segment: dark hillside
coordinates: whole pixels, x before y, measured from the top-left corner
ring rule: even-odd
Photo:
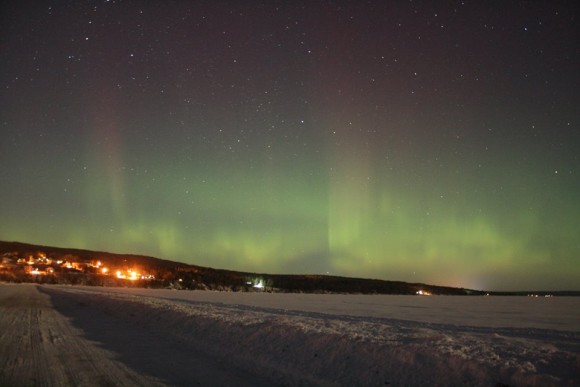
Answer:
[[[81,284],[108,286],[168,287],[180,289],[203,289],[233,291],[263,291],[286,292],[323,293],[391,294],[410,295],[418,294],[461,295],[484,295],[483,291],[406,282],[319,275],[294,275],[249,273],[210,268],[146,256],[103,252],[26,244],[18,242],[0,242],[0,254],[3,258],[3,264],[0,268],[0,280],[17,281]],[[123,271],[138,272],[140,277],[132,278],[114,274]],[[99,271],[101,266],[111,268],[106,273]],[[75,268],[63,268],[63,261]],[[37,275],[30,274],[33,267],[37,269]],[[44,270],[42,275],[38,275],[38,270]]]

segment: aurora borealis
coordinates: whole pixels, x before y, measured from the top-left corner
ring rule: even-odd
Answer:
[[[206,266],[256,272],[330,274],[499,290],[580,289],[580,53],[579,6],[571,1],[510,2],[354,1],[339,2],[69,1],[45,2],[7,1],[1,6],[0,239],[65,247],[142,254]]]

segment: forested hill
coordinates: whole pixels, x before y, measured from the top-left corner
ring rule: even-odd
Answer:
[[[484,291],[406,282],[307,274],[298,275],[252,273],[210,268],[146,256],[130,254],[123,254],[57,247],[35,245],[17,242],[8,242],[0,241],[0,254],[3,258],[0,274],[3,280],[27,281],[57,283],[67,283],[106,286],[169,287],[180,289],[203,289],[233,291],[259,291],[325,293],[391,294],[411,295],[417,294],[460,295],[484,295]],[[139,277],[129,279],[127,276],[114,275],[123,271],[140,273]],[[30,267],[35,267],[39,275],[30,274]],[[109,268],[105,274],[96,268]]]

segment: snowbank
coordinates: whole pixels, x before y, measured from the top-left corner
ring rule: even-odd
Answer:
[[[411,385],[459,385],[463,386],[526,385],[580,385],[580,298],[531,299],[520,297],[422,297],[388,296],[304,295],[249,293],[224,293],[110,288],[42,287],[54,299],[69,299],[112,317],[116,320],[151,333],[152,337],[165,338],[179,343],[191,353],[201,354],[215,360],[215,364],[225,364],[273,384],[286,385]],[[143,358],[156,355],[143,353]]]

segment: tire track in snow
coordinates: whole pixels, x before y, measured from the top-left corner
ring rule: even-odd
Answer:
[[[48,296],[39,292],[37,286],[29,284],[0,284],[0,369],[0,385],[25,385],[44,386],[67,385],[83,386],[130,385],[155,386],[161,384],[153,378],[139,374],[117,361],[114,354],[87,340],[79,329],[73,327],[67,319],[55,310]]]

